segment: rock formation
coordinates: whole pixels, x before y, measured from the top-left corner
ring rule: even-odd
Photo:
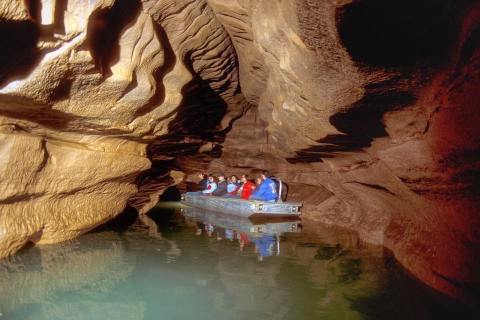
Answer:
[[[151,167],[146,148],[156,137],[173,140],[179,143],[192,132],[203,131],[211,135],[226,112],[225,101],[229,101],[237,90],[236,55],[228,35],[204,1],[106,1],[5,1],[1,3],[0,41],[3,49],[0,58],[0,79],[1,177],[0,256],[11,254],[28,242],[49,243],[70,239],[112,218],[124,209],[128,200],[137,190],[137,177]],[[212,102],[207,110],[201,110],[201,103],[209,98]],[[216,120],[207,114],[216,114]],[[200,137],[196,144],[203,145]]]
[[[480,236],[478,232],[480,220],[476,211],[479,206],[478,172],[480,165],[478,134],[480,119],[475,109],[479,102],[480,74],[480,56],[478,32],[480,25],[480,6],[474,1],[420,1],[389,2],[372,0],[342,1],[233,1],[208,0],[229,33],[239,57],[239,70],[242,93],[249,102],[255,105],[234,127],[225,140],[222,157],[211,163],[210,170],[240,173],[249,168],[266,168],[291,185],[291,197],[305,202],[305,219],[312,219],[357,230],[364,240],[386,245],[409,271],[427,284],[448,294],[469,299],[478,299],[479,271]]]
[[[430,286],[448,294],[467,299],[478,298],[480,238],[478,208],[479,137],[478,92],[480,85],[480,7],[477,0],[446,1],[316,0],[259,1],[241,0],[163,0],[29,1],[11,0],[0,3],[0,125],[1,131],[0,256],[11,254],[28,242],[48,243],[70,239],[114,217],[128,204],[145,213],[167,186],[177,183],[199,168],[238,174],[256,168],[266,168],[289,183],[292,197],[304,201],[306,218],[356,230],[365,241],[386,245],[406,269]]]

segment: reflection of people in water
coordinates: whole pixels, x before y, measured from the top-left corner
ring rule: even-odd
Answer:
[[[206,232],[209,238],[210,237],[211,237],[213,233],[214,229],[214,226],[210,224],[206,223],[204,223],[204,227]]]
[[[217,227],[216,229],[217,239],[219,241],[220,241],[224,239],[226,234],[224,229],[222,228]]]
[[[202,224],[198,222],[194,224],[196,225],[195,226],[196,232],[194,233],[198,236],[202,235],[202,230],[203,232]]]
[[[239,241],[240,251],[242,252],[245,246],[246,245],[247,245],[251,242],[249,238],[247,233],[243,232],[241,232],[239,236]]]
[[[276,241],[276,238],[274,234],[263,234],[262,236],[258,238],[254,238],[253,241],[254,242],[256,247],[256,251],[258,255],[258,260],[261,261],[266,257],[273,255],[275,245]]]
[[[233,241],[235,238],[235,231],[230,229],[225,229],[225,238],[231,241]]]
[[[242,232],[231,229],[227,229],[204,222],[202,227],[202,223],[198,222],[196,224],[196,235],[201,235],[204,229],[208,237],[215,235],[216,240],[219,241],[226,239],[230,241],[238,240],[240,252],[243,252],[246,245],[254,242],[255,248],[255,252],[259,261],[263,261],[265,257],[269,257],[275,254],[279,255],[280,253],[279,243],[277,243],[278,235],[271,233],[258,233]]]

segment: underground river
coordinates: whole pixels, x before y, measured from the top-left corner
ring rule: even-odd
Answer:
[[[146,216],[136,219],[132,224],[99,229],[66,243],[26,248],[16,255],[0,262],[0,319],[219,319],[430,319],[475,318],[473,312],[424,288],[405,273],[383,248],[362,243],[354,233],[317,225],[305,230],[300,221],[251,221],[224,215],[183,208],[176,204],[165,204],[155,208]]]

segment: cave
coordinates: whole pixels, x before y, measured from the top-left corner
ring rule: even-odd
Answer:
[[[295,239],[297,251],[311,250],[310,263],[335,265],[339,287],[354,284],[372,269],[349,251],[347,238],[381,248],[382,260],[365,260],[395,269],[388,277],[400,291],[393,299],[405,300],[402,289],[435,295],[435,316],[445,316],[469,309],[466,317],[476,318],[480,299],[480,183],[480,116],[478,112],[480,81],[480,4],[473,0],[419,1],[344,0],[340,1],[290,0],[286,1],[208,0],[153,1],[5,0],[0,5],[0,134],[0,262],[25,257],[27,271],[52,258],[49,246],[72,253],[72,265],[84,261],[108,281],[113,281],[96,259],[99,254],[115,265],[122,253],[139,247],[129,242],[128,235],[141,230],[166,247],[168,263],[180,260],[174,239],[187,228],[194,228],[203,236],[214,237],[206,222],[188,224],[176,207],[160,218],[159,202],[179,201],[183,193],[196,189],[198,173],[238,175],[266,170],[288,184],[288,200],[303,203],[301,223],[294,228],[306,232],[348,235],[336,244]],[[342,299],[363,316],[369,314],[368,306],[382,304],[382,297]],[[97,253],[54,246],[83,240],[87,249],[101,244]],[[206,263],[213,263],[212,255],[222,251],[213,244]],[[399,285],[404,276],[412,280],[412,287]],[[216,233],[216,238],[229,241],[229,233]],[[110,238],[122,247],[110,249]],[[379,318],[390,311],[377,309]],[[10,262],[3,269],[18,268]],[[446,307],[439,311],[439,299]],[[11,304],[4,308],[19,311]],[[38,282],[48,290],[48,283]]]

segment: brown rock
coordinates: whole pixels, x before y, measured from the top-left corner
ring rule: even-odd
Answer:
[[[147,156],[147,146],[156,136],[189,135],[189,109],[199,106],[186,103],[208,87],[211,92],[204,97],[217,97],[218,101],[229,100],[237,89],[236,56],[227,33],[216,20],[212,10],[202,1],[79,1],[57,2],[47,1],[37,8],[20,6],[18,0],[0,3],[0,37],[3,53],[0,57],[0,113],[2,177],[0,195],[0,257],[13,253],[27,242],[50,243],[70,239],[112,218],[124,209],[128,201],[137,191],[138,176],[152,165]],[[157,201],[161,188],[153,190],[144,184],[140,190],[148,190],[139,208],[145,210]],[[171,173],[167,162],[162,172],[161,187],[181,181],[182,173]],[[199,127],[214,131],[221,120],[222,110],[216,120]],[[211,108],[226,108],[218,103]],[[9,40],[16,37],[20,39],[19,43]]]

